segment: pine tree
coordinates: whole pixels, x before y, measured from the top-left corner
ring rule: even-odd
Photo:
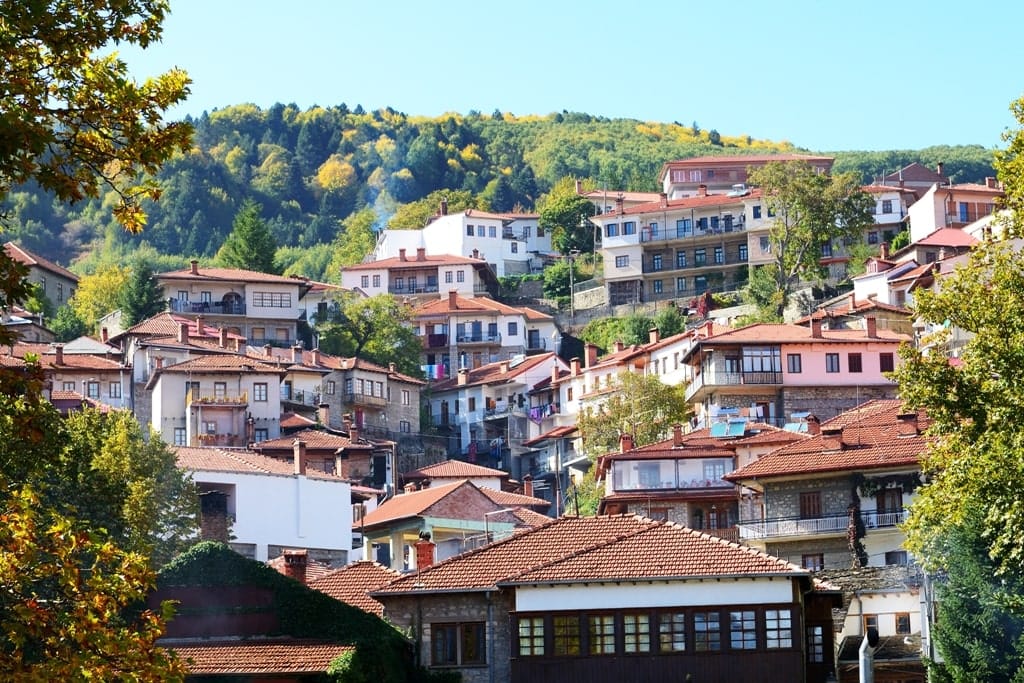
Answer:
[[[277,245],[266,223],[260,216],[260,207],[256,202],[249,200],[244,203],[234,219],[232,230],[216,255],[216,260],[225,267],[242,269],[267,273],[275,273],[273,261]]]
[[[126,286],[122,294],[121,306],[122,316],[122,326],[126,328],[159,313],[164,307],[164,299],[162,291],[155,279],[148,263],[140,262],[134,266]]]

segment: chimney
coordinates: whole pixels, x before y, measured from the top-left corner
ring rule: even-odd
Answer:
[[[575,193],[578,195],[582,194],[582,180],[580,179],[576,179],[575,182]]]
[[[429,532],[421,532],[419,540],[414,543],[415,551],[416,569],[419,570],[425,569],[433,565],[435,560],[435,544],[431,542]]]
[[[557,383],[559,376],[559,367],[557,363],[552,364],[551,381],[552,386]]]
[[[620,435],[620,453],[625,453],[634,449],[633,436],[630,434],[624,433]]]
[[[416,253],[416,261],[422,262],[426,260],[425,247],[418,247]]]
[[[320,353],[318,348],[311,349],[311,365],[316,366],[320,366]]]
[[[235,353],[241,353],[241,349],[243,340],[236,336],[232,341],[233,342],[232,347]]]
[[[108,343],[109,339],[109,333],[107,327],[102,327],[100,333],[102,343]]]
[[[305,475],[307,466],[306,449],[306,442],[297,439],[293,441],[293,454],[294,474],[299,475]]]
[[[448,306],[450,310],[455,310],[458,308],[457,299],[457,290],[450,290],[448,298]]]
[[[621,193],[617,197],[615,202],[616,208],[615,210],[618,215],[624,213],[624,197]]]
[[[298,364],[302,363],[302,346],[297,344],[291,347],[291,362],[294,364]]]
[[[905,412],[897,415],[897,432],[900,437],[915,436],[919,435],[918,420],[917,412]]]
[[[354,444],[358,443],[360,439],[360,430],[358,424],[354,421],[348,431],[349,437],[349,441]]]
[[[613,349],[615,353],[621,352],[625,348],[624,343],[620,340],[616,340],[613,345]]]
[[[463,386],[467,384],[468,378],[468,370],[464,368],[460,368],[458,371],[457,380],[457,386]]]
[[[856,309],[856,301],[855,294],[852,290],[849,295],[849,308],[851,312]]]
[[[198,265],[198,261],[194,259],[190,261],[191,269],[191,274],[193,275],[197,275],[199,274]]]
[[[154,358],[155,368],[159,370],[163,368],[163,362],[164,358],[161,356],[155,356]]]
[[[221,327],[218,331],[219,346],[226,349],[228,344],[227,343],[227,328]]]
[[[877,322],[875,316],[868,316],[865,318],[867,337],[872,339],[877,338]]]
[[[526,474],[523,478],[523,495],[530,497],[533,497],[533,484],[532,475]]]
[[[703,328],[703,338],[709,338],[713,336],[713,329],[714,325],[713,321],[709,320],[704,323]]]
[[[417,489],[417,484],[414,482],[409,482],[404,485],[403,489],[404,493],[414,493]]]
[[[570,364],[570,376],[574,377],[579,375],[581,370],[580,363],[580,359],[577,357],[571,359]]]
[[[502,360],[499,365],[499,367],[501,374],[507,374],[509,370],[509,360]]]
[[[938,175],[943,176],[944,174],[944,162],[938,162],[936,166],[936,171]]]
[[[271,344],[268,343],[264,345],[264,355],[268,358],[272,358],[273,354],[272,350],[273,348]]]
[[[445,216],[448,215],[448,203],[446,198],[442,198],[440,201],[439,210],[441,216]]]
[[[182,344],[187,344],[189,339],[189,333],[188,328],[189,326],[187,322],[180,322],[178,330],[177,341]]]
[[[881,242],[879,246],[879,258],[883,260],[888,260],[890,255],[890,246],[888,242]]]
[[[477,259],[479,258],[479,250],[477,249],[473,249],[472,252],[472,258]]]
[[[806,417],[807,433],[812,436],[819,435],[821,432],[819,419],[814,415],[809,415]]]
[[[701,183],[698,187],[697,197],[706,197],[708,193],[707,192],[707,185]]]
[[[598,349],[596,345],[592,343],[587,343],[585,346],[585,367],[589,368],[597,364],[597,355]]]
[[[842,434],[842,427],[829,427],[821,429],[820,433],[822,437],[822,447],[823,451],[838,451],[843,449]]]
[[[405,262],[407,260],[406,253],[406,249],[404,248],[400,248],[399,251],[399,261]]]
[[[649,344],[657,344],[660,340],[660,335],[659,331],[657,327],[651,327],[649,330]]]
[[[204,492],[199,494],[200,506],[200,539],[229,543],[229,530],[227,504],[227,494],[221,491],[214,490]]]
[[[343,430],[346,434],[351,432],[352,422],[351,413],[346,413],[342,415],[342,420]]]
[[[659,196],[660,204],[660,208],[667,208],[668,204],[668,197],[665,192],[661,192]]]
[[[393,374],[397,372],[396,364],[393,362],[389,362],[388,367],[389,373]]]
[[[319,422],[324,426],[329,426],[329,404],[325,403],[320,403],[318,406],[317,413]]]
[[[987,188],[993,189],[997,189],[997,181],[995,177],[985,177],[985,184]]]
[[[673,425],[673,447],[681,447],[683,435],[682,430],[682,425],[677,423]]]
[[[304,584],[306,583],[306,572],[308,561],[308,551],[304,549],[298,550],[286,549],[283,552],[284,566],[284,575]]]
[[[64,366],[64,344],[54,344],[55,356],[55,365],[60,366]]]
[[[817,339],[822,338],[822,324],[821,319],[813,318],[811,321],[811,337]]]
[[[204,332],[205,328],[203,322],[202,315],[197,315],[195,322],[196,322],[196,336],[200,337],[204,336]]]

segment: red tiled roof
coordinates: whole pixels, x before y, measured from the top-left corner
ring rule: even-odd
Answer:
[[[193,273],[191,268],[182,270],[160,273],[156,275],[156,280],[193,280],[201,282],[220,281],[238,283],[265,283],[288,284],[300,287],[307,285],[307,281],[303,279],[282,276],[243,269],[199,267],[197,273]]]
[[[316,424],[315,421],[304,416],[291,412],[287,412],[281,414],[280,425],[282,429],[290,429],[310,427]]]
[[[284,375],[286,371],[270,364],[260,362],[246,356],[234,354],[226,354],[224,355],[214,355],[198,356],[173,365],[162,367],[160,371],[166,373],[231,373],[246,372]]]
[[[978,240],[964,231],[956,228],[939,228],[920,240],[914,243],[910,246],[939,246],[962,247],[971,247],[978,243]]]
[[[402,260],[400,256],[386,258],[345,267],[344,271],[378,270],[385,269],[395,270],[404,269],[419,269],[432,266],[451,266],[460,265],[485,266],[486,262],[481,259],[446,254],[442,255],[424,255],[422,260],[417,259],[417,255],[415,251]]]
[[[507,478],[509,474],[501,470],[490,468],[459,460],[448,459],[444,461],[423,467],[406,473],[405,477],[419,479],[451,478],[466,479],[477,477],[494,477]]]
[[[494,503],[503,507],[524,507],[541,506],[546,507],[550,506],[550,502],[544,499],[511,492],[502,491],[485,487],[480,487],[480,490]]]
[[[822,330],[820,338],[813,338],[811,328],[793,324],[769,323],[759,323],[700,339],[703,345],[733,344],[750,342],[771,343],[828,343],[847,342],[899,343],[910,340],[910,336],[883,329],[877,330],[877,337],[869,338],[866,330]]]
[[[975,183],[959,183],[946,188],[955,191],[963,191],[975,193],[980,193],[994,195],[1004,195],[1004,190],[1000,187],[989,187],[988,185]]]
[[[290,461],[268,457],[246,450],[225,450],[217,448],[175,447],[176,456],[178,467],[184,470],[195,472],[219,472],[294,477],[294,464]],[[310,478],[341,482],[346,481],[335,475],[307,467],[306,476]]]
[[[826,318],[860,314],[877,310],[901,314],[908,317],[913,315],[912,311],[903,307],[878,301],[874,299],[857,300],[851,305],[848,298],[845,304],[824,308],[820,308],[811,313],[796,320],[794,324],[803,324],[812,320],[818,320]]]
[[[549,583],[748,575],[807,576],[808,572],[771,556],[672,524],[628,515],[587,517],[561,517],[541,526],[449,559],[420,571],[404,576],[379,591],[380,596],[410,592],[465,591],[493,589],[498,586],[540,582]]]
[[[947,177],[917,162],[914,162],[902,168],[883,177],[887,181],[922,182],[928,182],[932,183],[945,181]]]
[[[506,383],[555,356],[553,352],[542,354],[527,357],[520,363],[503,371],[502,367],[508,361],[501,361],[487,364],[467,371],[465,384],[460,384],[458,376],[434,383],[433,392],[447,391],[465,386],[472,386],[486,384],[490,385]]]
[[[25,266],[35,266],[52,272],[77,283],[79,281],[79,277],[65,268],[49,260],[28,251],[13,242],[8,242],[4,244],[4,249],[7,255],[13,260]]]
[[[310,582],[309,587],[322,592],[336,599],[375,615],[383,616],[383,605],[368,595],[368,593],[379,589],[401,576],[401,572],[386,567],[378,563],[369,561],[357,561],[329,573]]]
[[[172,641],[161,641],[166,647],[174,651],[185,662],[191,675],[249,675],[274,674],[325,673],[331,661],[341,655],[354,650],[354,646],[321,641],[292,639],[284,639],[213,641],[203,641],[203,645],[192,642],[176,644]]]
[[[304,579],[303,583],[309,583],[332,572],[330,565],[307,556],[306,559]],[[268,561],[267,565],[284,575],[288,575],[286,568],[286,562],[285,555],[283,554]]]
[[[602,200],[614,202],[617,198],[622,197],[624,201],[631,202],[652,202],[659,201],[660,197],[660,193],[656,192],[641,192],[614,190],[593,190],[587,192],[581,193],[581,196],[594,200]]]
[[[619,216],[661,212],[666,210],[694,208],[732,204],[742,204],[743,199],[761,197],[761,189],[752,189],[748,194],[740,196],[725,194],[709,194],[705,196],[690,197],[668,200],[664,206],[659,201],[629,206],[624,206],[621,212],[617,210],[595,216],[591,220],[597,220],[605,218],[614,218]]]
[[[343,436],[316,429],[306,429],[281,438],[262,441],[254,446],[257,451],[268,450],[291,449],[295,440],[306,442],[307,449],[320,450],[336,450],[340,448],[373,449],[371,444],[353,443],[348,436]]]
[[[394,496],[375,509],[369,512],[362,520],[362,527],[369,527],[418,516],[436,503],[463,486],[468,486],[476,488],[472,483],[466,480],[460,480],[454,482]]]
[[[861,187],[862,191],[867,193],[876,194],[889,192],[906,193],[910,194],[911,192],[905,188],[901,188],[897,185],[869,184]]]
[[[522,507],[513,509],[512,513],[525,527],[538,527],[551,521],[552,518],[537,512],[529,508]]]
[[[127,335],[177,337],[182,323],[187,324],[190,341],[194,337],[202,339],[219,340],[220,329],[205,324],[201,324],[201,329],[197,329],[197,321],[190,318],[173,314],[169,312],[163,312],[140,322],[114,337],[119,338]],[[247,337],[229,332],[227,335],[228,339],[238,339],[244,341]]]
[[[577,428],[574,424],[569,426],[557,427],[531,439],[522,442],[522,446],[533,446],[549,439],[559,438],[563,438],[577,432]]]
[[[727,479],[734,481],[823,473],[912,467],[918,464],[930,441],[923,433],[929,422],[924,412],[916,412],[917,431],[906,435],[897,416],[905,410],[900,400],[875,400],[866,403],[821,424],[822,433],[783,447],[738,470],[727,475]],[[829,434],[823,434],[828,430],[841,430],[841,448]]]
[[[417,318],[458,313],[471,313],[501,315],[521,315],[530,320],[552,320],[551,316],[527,307],[513,307],[494,300],[488,297],[465,297],[455,294],[455,307],[451,307],[451,297],[447,296],[424,303],[415,308],[413,315]]]

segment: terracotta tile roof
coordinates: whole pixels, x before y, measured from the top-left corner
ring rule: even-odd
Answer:
[[[920,240],[910,246],[938,246],[961,247],[971,247],[977,244],[978,240],[964,231],[956,228],[939,228]]]
[[[419,516],[432,506],[462,486],[468,486],[476,488],[472,483],[466,480],[460,480],[454,482],[394,496],[367,514],[362,521],[363,528],[370,527]]]
[[[522,446],[533,446],[541,443],[547,440],[557,438],[564,438],[577,433],[577,427],[574,425],[557,427],[531,439],[522,442]]]
[[[585,192],[580,195],[592,200],[600,200],[614,204],[615,200],[621,196],[625,202],[641,202],[646,203],[659,201],[660,197],[660,193],[656,192],[640,192],[613,190],[608,191],[599,190]]]
[[[709,155],[668,161],[664,163],[659,179],[663,179],[665,170],[670,167],[686,167],[696,165],[716,165],[741,163],[754,164],[762,164],[772,162],[801,161],[821,161],[830,163],[834,162],[834,157],[789,153],[782,153],[778,154],[726,155]]]
[[[821,330],[821,338],[813,338],[811,328],[793,324],[767,323],[758,323],[701,339],[702,345],[716,345],[737,344],[753,342],[764,343],[849,343],[854,342],[891,343],[896,344],[910,340],[910,336],[883,329],[877,330],[877,338],[868,338],[866,330]]]
[[[538,527],[551,521],[553,518],[535,511],[529,508],[516,508],[511,512],[523,525],[531,528]]]
[[[923,412],[911,413],[916,416],[916,430],[908,428],[897,417],[905,410],[900,400],[874,400],[820,424],[822,433],[785,446],[726,476],[728,480],[738,481],[820,473],[915,467],[928,447],[930,439],[923,434],[930,422]],[[841,437],[835,437],[825,432],[841,429]]]
[[[291,449],[295,440],[304,441],[308,449],[321,450],[327,449],[334,450],[341,448],[352,449],[363,449],[370,450],[374,447],[370,444],[357,443],[353,444],[349,437],[314,429],[306,429],[280,438],[262,441],[254,446],[255,450],[260,451],[264,450]]]
[[[972,183],[959,183],[943,189],[950,189],[954,191],[978,193],[993,195],[1004,195],[1004,190],[1000,187],[990,187],[984,184]]]
[[[13,242],[5,242],[4,249],[7,255],[13,260],[25,266],[35,266],[52,272],[76,283],[79,281],[79,277],[65,268],[49,260],[28,251]]]
[[[488,297],[474,297],[470,298],[455,294],[455,307],[451,306],[451,297],[447,296],[424,303],[415,308],[413,314],[415,318],[463,313],[467,314],[514,315],[521,315],[530,320],[553,320],[551,316],[527,307],[513,307],[494,300]]]
[[[552,351],[542,354],[527,357],[520,363],[503,371],[503,367],[509,361],[499,361],[468,370],[465,384],[460,384],[458,376],[434,383],[433,392],[449,391],[467,386],[503,384],[509,382],[540,364],[556,356]]]
[[[511,492],[502,491],[486,487],[480,487],[480,490],[492,501],[496,504],[503,507],[532,507],[534,506],[546,508],[550,506],[550,502],[545,499]]]
[[[913,162],[899,170],[884,176],[884,180],[897,182],[902,179],[905,182],[927,182],[932,183],[945,181],[947,177],[917,162]]]
[[[201,330],[197,331],[197,325],[195,320],[167,312],[163,312],[140,322],[114,337],[118,338],[128,335],[144,336],[148,335],[172,337],[176,337],[182,323],[187,323],[190,337],[210,338],[215,340],[219,338],[219,328],[214,327],[203,324]],[[246,340],[244,336],[228,332],[228,339]]]
[[[368,595],[368,593],[379,589],[401,576],[401,572],[386,567],[378,563],[369,561],[357,561],[329,573],[310,582],[309,587],[322,592],[336,599],[375,615],[383,616],[383,605]]]
[[[40,363],[44,368],[74,370],[86,370],[96,372],[117,372],[124,369],[119,361],[86,354],[63,354],[63,363],[58,366],[56,362],[56,357],[52,352],[39,357]]]
[[[911,193],[905,188],[901,188],[897,185],[869,184],[861,187],[861,191],[872,194],[888,193],[886,192]]]
[[[0,366],[14,368],[24,368],[26,364],[25,361],[18,357],[5,354],[1,354],[0,357]]]
[[[274,674],[325,673],[331,661],[344,653],[353,651],[356,647],[321,641],[292,639],[284,639],[213,641],[203,641],[203,645],[192,642],[177,644],[173,641],[161,641],[162,645],[177,653],[179,657],[187,662],[189,673],[193,675],[249,675]]]
[[[246,450],[227,450],[216,448],[174,447],[179,468],[193,472],[217,472],[281,476],[294,477],[294,465],[290,461],[268,457]],[[309,468],[305,476],[309,478],[341,482],[346,480],[332,474]]]
[[[779,429],[774,427],[736,440],[734,445],[748,447],[752,446],[769,445],[778,445],[785,444],[806,439],[808,435],[802,432],[797,432],[785,429]]]
[[[328,574],[333,570],[330,565],[307,556],[306,561],[304,579],[302,582],[307,584]],[[266,564],[280,573],[287,576],[285,555],[283,554],[268,561]]]
[[[191,268],[182,270],[160,273],[155,276],[158,281],[167,280],[181,280],[203,282],[219,281],[235,283],[265,283],[288,284],[302,287],[308,283],[305,279],[282,276],[243,269],[199,267],[197,273],[193,273]]]
[[[314,420],[292,412],[287,412],[281,414],[280,425],[282,429],[293,429],[310,427],[316,424]]]
[[[883,311],[901,314],[907,316],[912,316],[913,312],[904,307],[877,301],[873,299],[855,300],[852,305],[847,299],[845,303],[827,308],[820,308],[809,314],[797,319],[794,324],[803,324],[812,320],[862,314],[872,311]]]
[[[660,200],[648,203],[629,206],[624,206],[621,212],[617,210],[595,216],[591,220],[601,220],[607,218],[614,218],[625,215],[633,215],[651,213],[658,213],[668,210],[709,207],[710,206],[735,205],[742,205],[744,199],[761,197],[760,189],[751,189],[748,194],[741,196],[733,196],[726,194],[708,194],[708,195],[667,200],[665,207],[661,204]]]
[[[285,371],[273,365],[260,362],[246,356],[234,354],[226,354],[224,355],[208,355],[195,357],[160,369],[162,373],[236,373],[240,372],[284,375]]]
[[[504,214],[487,212],[476,209],[468,209],[463,212],[467,218],[473,218],[496,219],[509,220],[509,214]]]
[[[466,479],[477,477],[494,477],[507,478],[509,474],[501,470],[490,468],[459,460],[449,459],[444,461],[423,467],[404,474],[406,478],[421,479],[449,478]]]
[[[415,251],[406,255],[406,259],[402,260],[400,256],[386,258],[345,267],[343,271],[363,271],[387,269],[391,270],[410,269],[421,269],[433,266],[437,267],[463,265],[485,266],[486,262],[481,259],[452,255],[424,255],[422,260],[417,260],[417,255]]]
[[[543,582],[548,583],[655,579],[734,575],[770,575],[809,576],[808,572],[771,556],[672,524],[628,515],[587,517],[561,517],[541,526],[449,559],[425,569],[402,577],[379,591],[380,596],[412,592],[493,590],[496,586]]]

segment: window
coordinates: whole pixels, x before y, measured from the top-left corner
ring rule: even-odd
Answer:
[[[831,241],[821,244],[821,256],[827,258],[833,256],[833,249]]]
[[[544,631],[545,620],[544,617],[521,617],[518,621],[518,651],[520,656],[537,656],[545,654],[544,649],[545,644]]]
[[[401,404],[405,406],[410,405],[411,399],[410,391],[402,389],[401,394]]]
[[[888,214],[892,213],[892,200],[882,200],[882,214]]]
[[[689,236],[692,232],[692,223],[691,219],[682,219],[676,221],[677,237]]]
[[[366,288],[370,287],[369,286],[369,277],[368,275],[364,275],[362,276],[361,277],[361,287]]]
[[[109,397],[113,399],[114,398],[121,398],[121,386],[119,382],[110,382],[108,387]]]
[[[772,649],[789,648],[793,647],[792,626],[792,618],[790,609],[767,609],[765,613],[765,625],[766,647]]]
[[[652,257],[652,271],[661,271],[663,268],[663,258],[662,254],[653,254]]]
[[[708,220],[706,216],[701,218],[697,219],[697,227],[702,233],[706,231],[708,226]]]
[[[876,231],[869,231],[867,234],[867,244],[874,245],[879,243],[879,233]]]
[[[648,614],[632,614],[628,613],[623,615],[623,634],[624,652],[630,653],[651,652],[650,618]]]
[[[97,399],[99,398],[100,392],[99,390],[100,384],[98,381],[88,381],[86,384],[86,394],[88,398]]]
[[[816,554],[803,554],[801,560],[801,567],[814,571],[819,571],[823,569],[823,554],[818,553]]]
[[[725,262],[724,247],[716,246],[714,249],[714,264],[724,264]]]
[[[633,221],[629,221],[622,224],[622,235],[632,235],[636,233],[636,223]]]
[[[802,358],[800,353],[791,353],[787,355],[787,368],[789,373],[802,373]]]
[[[518,326],[517,322],[512,321],[508,323],[508,334],[510,337],[514,337],[518,335]]]
[[[737,257],[740,262],[746,262],[748,259],[748,245],[744,244],[738,245],[738,250]]]
[[[518,253],[518,242],[513,241],[511,244],[511,253],[515,254]]]
[[[704,651],[717,651],[721,650],[720,616],[718,612],[694,612],[694,649],[699,652]]]
[[[203,424],[203,429],[204,433],[209,435],[213,435],[217,434],[217,423],[214,421],[205,421]]]
[[[408,289],[412,292],[416,292],[417,286],[417,278],[413,276],[408,278]]]
[[[254,441],[258,443],[269,439],[269,430],[266,428],[256,428],[254,431]]]
[[[74,381],[64,381],[62,384],[62,391],[75,391],[76,385]]]
[[[730,611],[730,647],[735,650],[752,650],[757,648],[756,615],[755,610]]]
[[[472,225],[467,225],[466,228],[466,234],[471,237],[474,236],[474,226]]]
[[[685,268],[687,264],[687,259],[685,250],[678,250],[676,253],[676,268]]]
[[[379,274],[375,274],[371,277],[373,277],[373,287],[376,288],[380,288],[381,284],[381,277]]]
[[[676,280],[676,292],[684,292],[686,289],[686,277],[677,277]]]
[[[453,271],[445,271],[444,275],[444,279],[445,283],[452,283],[453,281]]]
[[[686,614],[681,612],[663,612],[659,615],[659,651],[664,652],[680,652],[686,650]]]
[[[848,364],[849,372],[854,373],[862,373],[862,353],[848,353]]]
[[[254,401],[261,402],[266,402],[268,399],[268,383],[254,383],[253,390]]]
[[[411,433],[411,422],[406,420],[400,420],[400,433]]]
[[[457,271],[456,272],[456,281],[459,283],[463,283],[465,280],[465,272],[461,270]]]
[[[615,619],[613,615],[590,615],[588,619],[589,654],[615,654]]]
[[[826,372],[831,373],[837,373],[840,371],[839,362],[839,353],[826,353]]]
[[[63,301],[64,299],[63,287],[63,283],[59,282],[57,284],[57,302],[59,303]]]
[[[706,266],[706,248],[700,248],[695,250],[694,257],[694,262],[696,267]]]
[[[491,238],[496,238],[496,226],[488,226],[488,236]]]
[[[909,635],[911,631],[910,613],[896,613],[895,618],[896,635]]]
[[[185,290],[178,290],[178,297],[179,302],[188,302],[189,298],[189,292]]]
[[[215,398],[221,399],[226,397],[227,393],[226,388],[226,382],[214,382],[214,394]]]
[[[610,223],[605,227],[607,237],[611,237],[618,236],[619,233],[618,228],[618,224],[614,223]]]
[[[480,237],[484,237],[485,235],[485,226],[481,225],[479,225],[476,229],[476,236]]]
[[[863,624],[864,632],[866,633],[868,629],[873,628],[877,630],[878,625],[877,622],[877,614],[863,614]]]
[[[819,664],[824,663],[824,644],[823,627],[819,625],[816,625],[807,627],[807,656],[809,662]]]
[[[885,565],[895,565],[906,566],[908,563],[908,556],[906,550],[899,550],[895,551],[889,551],[885,553]]]
[[[580,620],[574,616],[553,616],[552,621],[552,649],[554,655],[580,655]]]
[[[476,664],[485,662],[485,626],[483,622],[470,622],[472,623],[431,624],[432,662],[434,666],[454,666],[464,664]]]
[[[629,255],[621,255],[615,257],[615,268],[625,268],[629,266]]]
[[[292,305],[291,293],[287,292],[260,292],[258,291],[253,293],[253,302],[254,306],[265,307],[286,308]],[[364,287],[367,276],[363,276]]]
[[[186,446],[186,429],[183,427],[175,427],[173,437],[174,445],[179,446]]]
[[[467,411],[471,412],[475,411],[476,407],[476,397],[470,396],[467,400]]]
[[[771,249],[770,238],[767,236],[761,236],[759,239],[759,247],[762,254],[766,254],[771,253]]]
[[[752,215],[754,219],[760,219],[762,216],[761,205],[754,205],[752,208]]]
[[[404,290],[405,286],[405,282],[403,277],[395,277],[395,290],[400,292]]]
[[[882,372],[894,372],[894,354],[890,352],[879,354],[880,370]]]
[[[800,505],[800,519],[813,519],[821,517],[821,493],[817,491],[812,492],[806,492],[800,493],[799,503]]]
[[[572,401],[573,399],[573,388],[571,387],[567,387],[567,395],[566,400],[568,401]]]
[[[208,303],[212,302],[212,291],[201,291],[201,302]]]
[[[710,219],[710,226],[712,230],[717,232],[719,227],[719,223],[720,221],[718,216],[711,216]]]
[[[663,293],[663,281],[659,279],[652,282],[653,293],[658,294]]]
[[[705,275],[702,275],[694,277],[694,292],[698,294],[702,293],[707,290],[707,278]]]
[[[545,232],[544,227],[538,224],[536,228],[536,237],[540,238],[545,236]]]
[[[328,380],[325,384],[325,388],[324,390],[326,395],[334,395],[336,391],[336,382],[333,380]]]

